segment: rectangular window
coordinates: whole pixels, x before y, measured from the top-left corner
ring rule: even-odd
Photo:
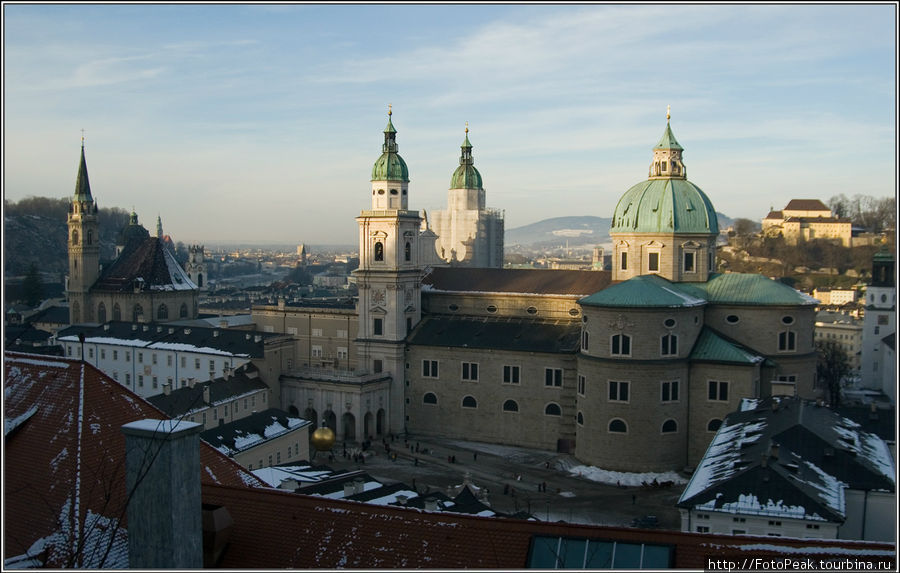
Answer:
[[[138,387],[143,387],[143,383],[144,379],[143,375],[138,375]]]
[[[792,351],[796,350],[796,333],[792,331],[783,331],[779,333],[778,350],[781,351]]]
[[[126,362],[130,362],[131,358],[131,352],[127,351],[125,351],[125,358]]]
[[[620,255],[620,269],[623,270],[627,270],[627,252],[621,252]]]
[[[298,334],[298,330],[297,327],[287,327],[287,334],[293,335],[297,335]]]
[[[438,376],[438,361],[434,360],[423,360],[422,365],[422,377],[437,378]]]
[[[67,354],[68,356],[72,356],[73,352],[72,351],[72,346],[67,346]]]
[[[675,402],[679,400],[679,381],[665,381],[661,383],[661,402]]]
[[[520,367],[518,366],[504,365],[503,370],[503,382],[511,384],[519,384],[520,380]]]
[[[195,364],[195,369],[199,370],[200,368],[200,359],[196,357],[194,362]]]
[[[589,350],[589,334],[587,330],[583,330],[582,335],[582,350],[587,351]]]
[[[708,399],[711,401],[728,401],[728,382],[722,381],[714,381],[710,380],[708,383]]]
[[[113,350],[113,360],[118,360],[118,352],[117,350]]]
[[[319,358],[323,356],[323,350],[322,346],[317,345],[313,345],[311,348],[311,353],[312,357],[316,357]]]
[[[689,273],[695,272],[695,252],[684,252],[684,272]]]
[[[889,316],[886,314],[881,314],[877,315],[877,324],[880,325],[888,325],[889,323]]]
[[[158,377],[154,376],[153,375],[152,382],[152,387],[153,389],[157,389],[158,387]]]
[[[138,363],[143,363],[143,354],[142,352],[138,352]]]
[[[584,375],[578,375],[577,382],[577,393],[583,396],[585,395],[586,379]]]
[[[380,359],[375,359],[373,362],[373,369],[374,373],[381,373],[383,369],[383,361]]]
[[[129,386],[131,382],[130,373],[126,373],[125,375],[125,379],[126,387],[128,384]]]
[[[214,372],[216,368],[215,367],[215,360],[209,360],[209,370],[210,372]]]
[[[337,350],[337,358],[342,359],[347,359],[348,357],[348,351],[347,347],[338,347]]]
[[[182,368],[186,368],[186,356],[182,356],[181,359],[181,366]]]
[[[113,378],[117,381],[119,380],[119,376],[118,371],[114,371],[113,374]]]
[[[89,358],[93,358],[94,356],[94,352],[93,348],[89,348],[88,351],[88,356]]]
[[[336,335],[339,338],[347,338],[347,333],[349,332],[345,329],[338,329]]]
[[[699,533],[707,533],[711,530],[709,526],[697,526],[695,530]]]
[[[152,353],[152,364],[157,364],[157,355],[156,353]]]
[[[105,360],[106,356],[105,349],[100,349],[100,358],[103,360]]]
[[[473,381],[478,381],[478,363],[473,363],[463,362],[462,365],[462,380]]]
[[[172,367],[173,365],[173,356],[171,355],[167,355],[167,365],[168,367]]]
[[[373,335],[379,336],[383,334],[383,319],[377,318],[373,320]]]
[[[609,381],[609,401],[629,402],[629,382],[625,381]]]
[[[562,387],[562,369],[546,368],[545,371],[545,387]]]
[[[630,356],[630,335],[618,334],[611,337],[611,354],[615,355]]]
[[[323,335],[323,330],[320,328],[313,328],[311,331],[311,335],[314,337],[322,337]]]
[[[648,264],[648,271],[659,271],[659,253],[649,253]]]
[[[661,355],[666,356],[677,355],[677,336],[673,334],[666,334],[661,339]]]

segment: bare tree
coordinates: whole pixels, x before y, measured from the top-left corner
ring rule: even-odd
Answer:
[[[841,394],[841,385],[843,380],[851,371],[849,359],[845,351],[837,341],[831,340],[816,342],[816,348],[818,356],[816,371],[820,383],[824,385],[828,394],[830,404],[834,407],[840,406]]]

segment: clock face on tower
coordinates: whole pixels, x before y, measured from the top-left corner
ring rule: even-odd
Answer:
[[[378,304],[384,304],[386,298],[385,291],[380,289],[373,290],[372,299],[373,303]]]

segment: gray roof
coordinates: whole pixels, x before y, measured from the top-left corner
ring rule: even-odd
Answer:
[[[56,337],[60,341],[77,341],[79,333],[84,333],[86,342],[117,344],[153,349],[219,353],[252,358],[262,358],[264,354],[264,344],[266,339],[279,336],[279,334],[225,329],[210,327],[176,327],[170,324],[138,323],[112,321],[102,325],[74,325],[61,330]]]
[[[187,386],[173,390],[168,394],[162,393],[145,399],[161,410],[171,418],[177,418],[188,414],[194,411],[236,399],[253,393],[267,390],[268,386],[256,376],[257,369],[253,366],[236,371],[228,378],[218,378],[212,381],[196,382],[193,387]],[[209,402],[204,400],[204,392],[205,388],[209,388]]]
[[[422,279],[422,288],[427,291],[481,293],[508,293],[525,294],[586,296],[606,288],[610,283],[611,275],[609,271],[555,270],[535,269],[508,269],[445,267],[436,267]]]
[[[468,348],[489,348],[499,350],[560,353],[575,353],[579,347],[581,332],[580,322],[550,321],[512,317],[475,317],[438,315],[424,317],[409,336],[408,341],[411,345]]]
[[[842,522],[846,515],[844,489],[895,491],[894,469],[890,451],[883,440],[862,430],[858,424],[840,416],[827,408],[793,398],[768,398],[763,400],[745,400],[744,409],[729,415],[719,429],[679,501],[680,507],[718,511],[834,521]]]
[[[311,424],[311,422],[303,419],[291,416],[282,410],[275,408],[268,409],[203,432],[199,435],[201,439],[221,452],[230,456],[253,447],[297,429]]]

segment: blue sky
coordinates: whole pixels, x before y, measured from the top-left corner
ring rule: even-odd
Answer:
[[[135,209],[152,233],[159,213],[167,233],[184,242],[356,243],[356,215],[370,204],[370,171],[380,152],[390,103],[400,151],[410,169],[410,209],[443,209],[468,120],[476,165],[482,173],[489,207],[505,210],[507,229],[555,216],[586,215],[610,217],[622,192],[646,177],[653,147],[665,128],[666,105],[672,105],[672,129],[682,146],[689,179],[705,191],[719,212],[758,220],[795,197],[828,199],[838,193],[891,196],[897,191],[896,5],[269,5],[4,5],[4,196],[11,201],[32,195],[62,197],[73,193],[83,127],[92,190],[101,205]]]

